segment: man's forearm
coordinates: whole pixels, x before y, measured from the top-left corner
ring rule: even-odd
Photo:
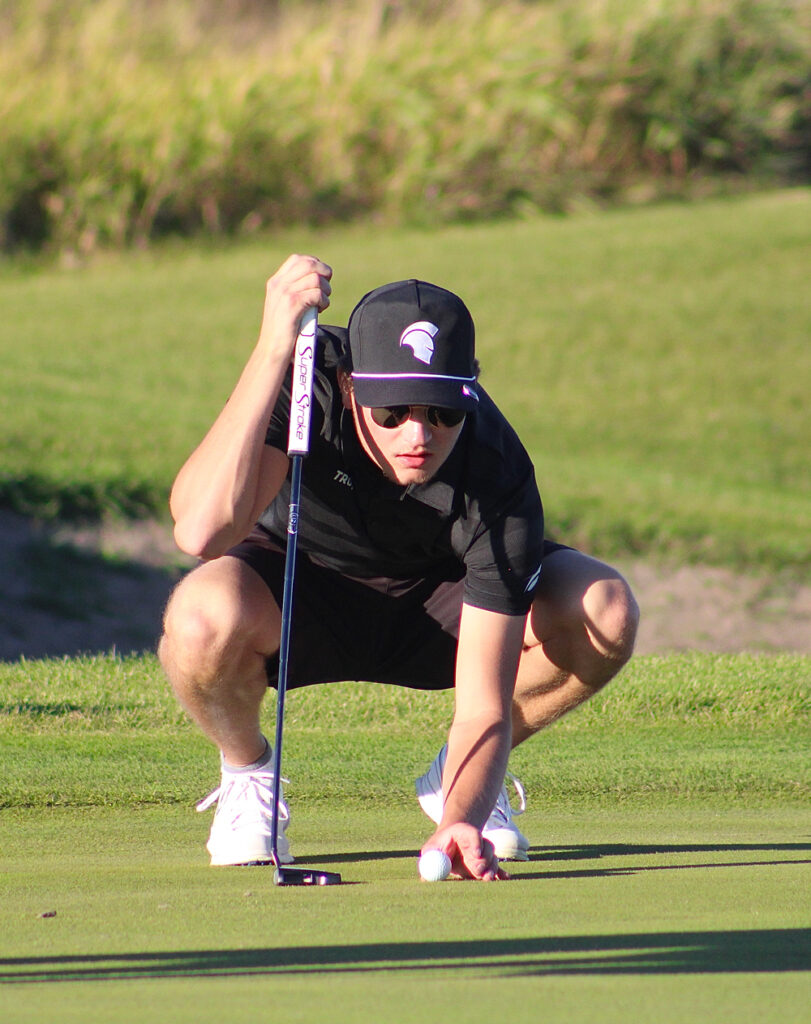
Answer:
[[[481,829],[492,810],[502,785],[507,766],[511,742],[510,720],[482,718],[453,724],[449,732],[448,749],[443,778],[444,809],[441,827],[462,821]]]
[[[511,743],[511,717],[512,699],[524,630],[524,617],[506,615],[463,604],[456,664],[456,692],[454,720],[449,734],[448,751],[443,779],[444,806],[443,825],[464,821],[481,829],[492,811],[504,779]]]

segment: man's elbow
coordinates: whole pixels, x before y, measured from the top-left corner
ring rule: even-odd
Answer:
[[[224,553],[224,549],[218,541],[218,537],[198,524],[193,524],[180,520],[175,523],[173,534],[176,546],[184,553],[195,558],[206,560],[210,560]]]

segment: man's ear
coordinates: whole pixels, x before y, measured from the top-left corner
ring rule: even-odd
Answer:
[[[337,372],[338,385],[339,385],[343,407],[348,410],[352,410],[351,392],[352,394],[352,384],[351,375],[339,368]]]

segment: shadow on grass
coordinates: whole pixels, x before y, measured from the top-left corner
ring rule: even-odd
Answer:
[[[596,860],[606,857],[665,856],[684,854],[713,854],[729,852],[755,853],[770,852],[811,852],[811,843],[740,844],[673,844],[657,845],[635,844],[598,844],[579,847],[556,847],[530,850],[531,863],[546,862]],[[707,860],[696,863],[648,863],[562,870],[521,871],[520,880],[626,876],[655,871],[695,870],[720,868],[778,866],[789,864],[810,864],[810,859],[776,860]]]
[[[631,876],[647,872],[659,871],[702,870],[722,868],[771,867],[790,865],[811,865],[811,859],[802,860],[736,861],[709,862],[692,864],[663,864],[593,869],[577,869],[562,871],[523,872],[518,876],[514,876],[512,880],[524,881],[537,880],[588,878]]]
[[[650,975],[788,972],[811,971],[811,928],[758,930],[644,933],[511,939],[303,946],[284,949],[211,950],[15,958],[0,960],[0,982],[9,983],[210,977],[371,972],[380,971],[458,971],[505,976]]]
[[[529,863],[503,863],[513,883],[542,880],[631,876],[651,872],[730,868],[773,867],[811,864],[811,859],[737,860],[705,860],[695,863],[645,863],[598,867],[584,867],[561,870],[549,869],[533,870],[533,865],[541,862],[550,863],[559,861],[596,860],[606,857],[621,857],[686,854],[715,854],[725,852],[741,852],[749,854],[767,852],[811,852],[811,843],[789,843],[765,844],[679,844],[658,846],[641,844],[600,844],[577,847],[547,847],[540,851],[531,848]],[[297,857],[297,863],[303,865],[316,865],[339,864],[344,866],[356,863],[395,859],[417,859],[417,850],[390,850],[332,854],[314,857]]]
[[[811,843],[765,843],[749,844],[738,843],[734,844],[591,844],[580,846],[558,846],[534,847],[530,849],[530,863],[568,861],[597,860],[607,857],[653,856],[683,854],[712,854],[726,852],[811,852]],[[806,860],[793,861],[778,860],[774,861],[746,861],[722,864],[714,861],[697,864],[645,864],[634,867],[622,867],[599,869],[575,869],[569,872],[542,872],[528,873],[521,864],[521,878],[564,877],[571,875],[590,875],[632,873],[639,871],[728,866],[746,866],[768,864],[811,863]],[[346,852],[313,857],[297,857],[297,863],[306,864],[324,863],[343,864],[395,859],[416,859],[418,850],[400,850]]]

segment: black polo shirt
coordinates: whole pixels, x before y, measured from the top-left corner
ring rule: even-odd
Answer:
[[[343,408],[337,378],[337,364],[346,341],[346,329],[320,326],[314,379],[310,453],[304,462],[297,545],[312,561],[355,578],[409,580],[427,576],[451,580],[464,579],[464,602],[477,607],[507,614],[525,614],[529,608],[543,552],[543,511],[531,461],[517,436],[485,391],[477,385],[480,401],[476,412],[469,414],[455,447],[435,475],[426,484],[402,486],[388,480],[362,449],[351,413]],[[286,540],[290,487],[288,479],[275,499],[258,521],[282,546]],[[287,452],[291,377],[287,378],[267,430],[266,443]]]

